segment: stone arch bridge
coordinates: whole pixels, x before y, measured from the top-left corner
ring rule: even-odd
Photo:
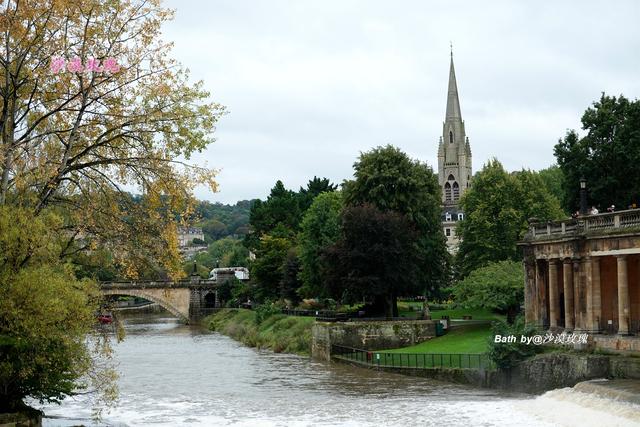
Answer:
[[[213,312],[220,304],[218,297],[218,285],[232,276],[228,277],[219,275],[218,280],[208,279],[202,279],[193,276],[189,279],[178,281],[136,281],[102,282],[100,286],[103,295],[116,295],[140,297],[158,304],[174,315],[187,323],[202,317]]]

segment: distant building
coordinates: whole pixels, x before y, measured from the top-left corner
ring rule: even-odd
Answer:
[[[194,239],[198,239],[204,242],[204,236],[202,228],[198,227],[178,227],[178,247],[184,247],[192,245]]]
[[[204,236],[202,228],[198,227],[178,227],[178,244],[179,250],[183,257],[187,259],[191,259],[197,253],[206,251],[208,246],[203,243],[198,243],[194,244],[194,240],[198,239],[204,243]]]
[[[222,268],[215,268],[211,270],[210,275],[210,279],[217,280],[219,275],[235,275],[236,278],[242,281],[246,281],[249,280],[249,270],[245,267],[226,267]]]
[[[457,222],[464,219],[464,214],[459,206],[459,200],[466,190],[470,187],[472,178],[472,156],[469,141],[465,131],[465,124],[462,119],[453,59],[451,54],[450,70],[445,120],[443,124],[443,133],[439,140],[438,157],[438,178],[440,187],[442,191],[442,215],[441,219],[443,231],[447,239],[448,250],[453,254],[457,251],[459,240],[456,230]]]

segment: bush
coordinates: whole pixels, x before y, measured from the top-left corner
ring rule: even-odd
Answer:
[[[272,304],[262,304],[254,310],[255,314],[255,318],[254,320],[256,325],[260,325],[262,323],[268,318],[277,314],[282,314],[281,309],[276,306]]]
[[[489,349],[489,357],[495,363],[497,367],[504,369],[509,369],[516,365],[520,362],[542,351],[542,346],[522,343],[519,341],[522,335],[529,337],[540,333],[535,326],[529,325],[525,325],[524,318],[520,315],[511,325],[502,321],[494,322],[492,326],[493,335],[490,339]],[[509,343],[496,343],[494,338],[496,335],[507,336],[516,336],[515,342]]]

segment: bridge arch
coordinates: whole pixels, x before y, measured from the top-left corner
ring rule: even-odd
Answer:
[[[189,323],[189,301],[188,294],[186,301],[176,301],[170,301],[173,296],[160,289],[109,289],[102,291],[103,295],[115,295],[139,297],[158,304],[163,308],[186,323]]]

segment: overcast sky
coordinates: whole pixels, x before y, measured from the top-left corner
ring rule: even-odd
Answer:
[[[281,179],[287,187],[296,190],[315,175],[340,183],[353,175],[352,165],[362,151],[390,143],[437,169],[437,146],[445,114],[450,46],[452,42],[462,113],[472,150],[474,173],[491,157],[496,157],[510,170],[524,168],[541,169],[554,163],[553,146],[570,128],[579,129],[582,112],[603,93],[640,99],[640,1],[487,2],[467,1],[375,1],[323,0],[313,1],[171,0],[165,4],[176,10],[175,20],[165,26],[165,39],[175,43],[174,57],[191,70],[193,79],[204,81],[214,100],[225,105],[230,112],[218,124],[215,143],[195,158],[221,170],[218,177],[220,191],[215,194],[199,188],[197,198],[230,203],[244,199],[265,198],[276,180]]]

